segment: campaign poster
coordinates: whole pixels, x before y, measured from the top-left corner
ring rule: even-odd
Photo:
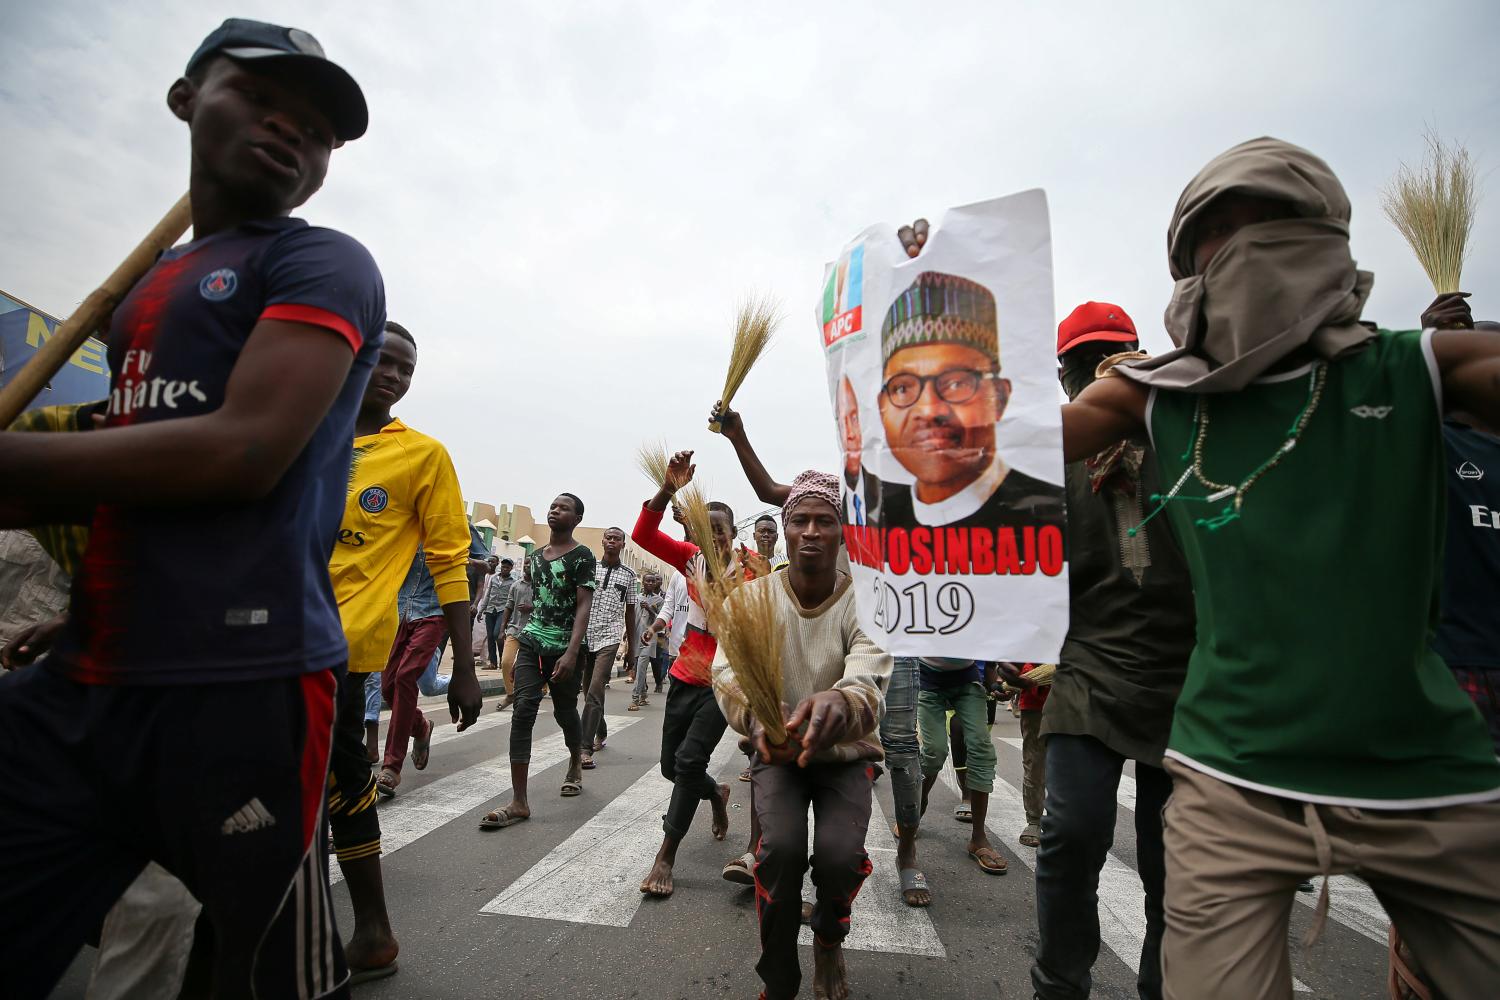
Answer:
[[[1035,190],[950,210],[933,225],[921,255],[908,259],[893,225],[875,225],[860,234],[827,266],[817,315],[842,461],[843,521],[862,627],[891,653],[1026,662],[1055,662],[1067,629],[1069,600],[1060,404],[1056,371],[1049,219],[1045,193]]]

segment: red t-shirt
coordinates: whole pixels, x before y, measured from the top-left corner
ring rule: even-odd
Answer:
[[[1051,684],[1022,690],[1018,695],[1017,706],[1020,711],[1038,711],[1043,708],[1051,689]],[[1039,664],[1025,663],[1020,666],[1020,673],[1025,674],[1034,669]]]

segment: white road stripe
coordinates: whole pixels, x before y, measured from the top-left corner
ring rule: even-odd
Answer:
[[[927,909],[907,906],[902,899],[895,847],[870,846],[871,841],[884,844],[892,843],[889,836],[890,824],[875,797],[868,829],[866,849],[871,858],[874,870],[856,897],[851,916],[850,933],[842,945],[849,950],[918,955],[939,958],[948,957]],[[803,925],[799,934],[799,943],[811,947],[813,943],[811,928]],[[809,874],[804,882],[803,899],[813,900],[816,894]]]
[[[507,751],[405,793],[399,791],[396,797],[379,807],[382,853],[387,857],[511,788],[509,752]],[[533,750],[530,772],[533,776],[568,759],[568,752],[560,732],[536,743]],[[610,727],[622,731],[638,721],[631,717],[607,717]],[[340,881],[343,875],[336,864],[330,866],[330,883]],[[459,736],[467,736],[479,728],[475,725]]]
[[[481,909],[482,913],[624,927],[628,927],[642,902],[640,884],[662,840],[661,817],[671,797],[672,785],[654,767],[608,804],[602,810]],[[730,731],[716,748],[709,763],[709,773],[718,776],[738,752],[738,735]],[[701,810],[695,828],[707,822]],[[611,730],[625,726],[610,719]]]

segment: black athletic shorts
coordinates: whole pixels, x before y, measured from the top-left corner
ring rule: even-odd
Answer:
[[[0,677],[0,994],[8,998],[45,997],[108,910],[150,859],[183,880],[215,930],[214,996],[301,998],[347,996],[347,972],[336,931],[327,879],[323,803],[334,709],[334,671],[263,681],[175,686],[84,685],[66,678],[43,662]]]

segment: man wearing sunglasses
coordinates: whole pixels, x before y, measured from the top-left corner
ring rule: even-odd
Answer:
[[[908,528],[918,525],[981,527],[1062,524],[1064,512],[1061,487],[1043,482],[1008,467],[996,450],[996,429],[1009,401],[1012,383],[1001,375],[995,299],[989,290],[965,277],[929,271],[921,273],[888,309],[881,332],[884,366],[879,408],[887,443],[896,460],[916,479],[911,485],[888,483],[882,500],[884,526]]]

